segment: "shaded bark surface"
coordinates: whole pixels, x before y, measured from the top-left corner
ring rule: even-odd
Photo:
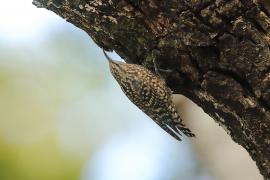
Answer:
[[[86,32],[101,47],[107,50],[115,50],[126,62],[140,64],[154,71],[153,58],[160,69],[169,69],[170,71],[162,71],[162,76],[166,81],[167,85],[176,93],[183,94],[197,104],[227,131],[233,140],[245,148],[256,163],[261,173],[265,179],[270,179],[270,42],[270,14],[269,1],[249,0],[174,0],[167,1],[148,0],[34,0],[35,6],[49,9]]]

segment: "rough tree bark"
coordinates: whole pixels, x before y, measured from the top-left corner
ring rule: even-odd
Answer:
[[[128,62],[141,64],[153,71],[153,58],[157,63],[159,68],[172,70],[161,74],[169,87],[176,93],[183,94],[197,104],[228,132],[233,140],[245,148],[256,163],[261,173],[265,179],[270,179],[270,49],[270,14],[269,1],[250,0],[137,0],[34,0],[33,4],[38,7],[47,8],[88,33],[97,45],[107,50],[114,50]]]

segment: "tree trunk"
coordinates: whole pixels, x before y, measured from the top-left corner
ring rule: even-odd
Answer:
[[[49,9],[86,32],[101,47],[107,50],[115,50],[126,62],[140,64],[154,71],[153,59],[159,68],[168,70],[161,73],[167,84],[175,93],[183,94],[197,104],[218,123],[226,130],[233,140],[245,148],[256,163],[261,173],[265,179],[270,179],[270,50],[270,14],[269,1],[251,0],[172,0],[168,1],[148,0],[33,0],[36,6]]]

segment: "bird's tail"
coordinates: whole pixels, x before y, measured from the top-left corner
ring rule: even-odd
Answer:
[[[174,107],[173,110],[173,121],[175,125],[175,127],[178,131],[179,132],[180,132],[184,133],[187,137],[195,137],[195,134],[192,133],[190,129],[186,127],[186,126],[183,122],[183,121],[178,113]]]

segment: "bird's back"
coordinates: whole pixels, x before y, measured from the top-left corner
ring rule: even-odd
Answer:
[[[127,72],[125,79],[119,83],[122,89],[128,98],[146,114],[151,118],[161,127],[167,132],[180,141],[180,130],[186,135],[190,137],[195,136],[191,132],[182,122],[182,120],[177,112],[175,107],[172,101],[172,94],[170,89],[166,87],[165,81],[154,74],[150,71],[143,67],[139,65],[130,64],[126,64]]]

